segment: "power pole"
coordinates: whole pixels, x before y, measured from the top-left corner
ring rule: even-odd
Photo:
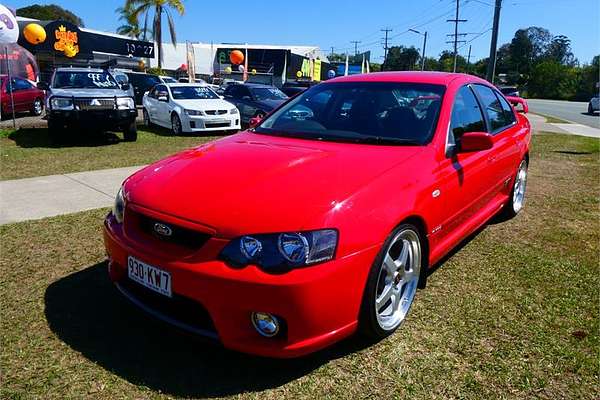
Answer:
[[[471,72],[470,71],[470,64],[471,48],[473,46],[469,45],[469,48],[467,60],[467,73]]]
[[[424,37],[422,51],[422,60],[421,71],[424,71],[425,59],[425,52],[427,40],[427,31],[426,31],[423,33],[417,30],[413,29],[407,29],[410,31],[414,33],[416,33],[423,36]]]
[[[450,19],[446,22],[454,22],[454,34],[450,34],[447,36],[453,36],[454,40],[446,43],[454,43],[454,63],[453,72],[456,72],[457,61],[458,51],[458,43],[460,42],[462,43],[466,41],[459,41],[458,38],[459,36],[463,36],[466,34],[458,34],[458,23],[468,21],[465,19],[459,19],[459,6],[460,0],[456,0],[456,8],[455,19]]]
[[[334,53],[334,48],[332,45],[331,50],[331,57],[333,57]]]
[[[489,56],[487,68],[486,78],[489,82],[493,83],[495,72],[496,60],[496,56],[497,40],[499,28],[499,24],[501,5],[502,0],[495,0],[495,5],[493,25]]]
[[[360,42],[361,44],[361,41],[352,41],[349,43],[353,43],[355,48],[355,55],[359,54],[358,53],[357,46]]]
[[[392,31],[393,30],[389,28],[381,29],[381,31],[385,33],[384,44],[384,60],[381,68],[382,72],[385,68],[386,63],[387,59],[388,45],[388,33]]]

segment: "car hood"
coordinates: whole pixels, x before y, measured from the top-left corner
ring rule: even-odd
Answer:
[[[51,96],[80,97],[126,97],[131,95],[129,91],[118,89],[59,89],[51,88],[50,93]]]
[[[284,100],[258,100],[254,102],[265,111],[269,112],[280,105],[286,101]]]
[[[174,100],[174,102],[182,107],[182,108],[187,109],[203,111],[208,110],[216,110],[221,109],[228,110],[234,108],[235,106],[228,102],[224,100],[220,99],[206,99],[202,100],[196,99],[187,99],[185,100]]]
[[[384,146],[327,142],[269,136],[247,132],[243,132],[181,153],[148,166],[125,181],[125,190],[128,201],[153,210],[202,224],[213,229],[222,237],[234,237],[242,234],[312,229],[324,219],[329,211],[391,168],[410,159],[424,149],[416,146]]]

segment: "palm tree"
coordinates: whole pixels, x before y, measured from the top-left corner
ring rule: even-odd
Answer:
[[[148,15],[154,9],[154,15],[151,32],[151,35],[157,44],[158,52],[158,69],[162,68],[163,49],[162,48],[162,15],[166,13],[172,45],[176,46],[176,37],[175,26],[170,9],[176,10],[181,16],[186,11],[182,0],[126,0],[124,10],[130,9],[132,17],[137,21],[140,15],[144,14],[144,26],[141,31],[145,36],[148,31]]]
[[[125,23],[117,28],[117,33],[123,35],[128,36],[132,38],[139,39],[142,33],[142,29],[140,28],[138,18],[133,13],[131,7],[124,6],[116,9],[116,13],[120,14],[119,19]]]

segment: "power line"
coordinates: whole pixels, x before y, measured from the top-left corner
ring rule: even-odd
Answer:
[[[358,41],[354,40],[356,41],[351,41],[349,42],[354,44],[354,54],[357,55],[358,53],[358,47],[357,47],[360,42],[361,44],[361,41]]]

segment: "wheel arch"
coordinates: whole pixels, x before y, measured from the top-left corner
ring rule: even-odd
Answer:
[[[421,289],[425,288],[430,265],[430,247],[428,235],[428,228],[425,220],[421,215],[413,214],[404,217],[395,225],[394,229],[403,224],[408,224],[412,225],[417,229],[421,239],[423,263],[422,267],[422,271],[418,286]]]

